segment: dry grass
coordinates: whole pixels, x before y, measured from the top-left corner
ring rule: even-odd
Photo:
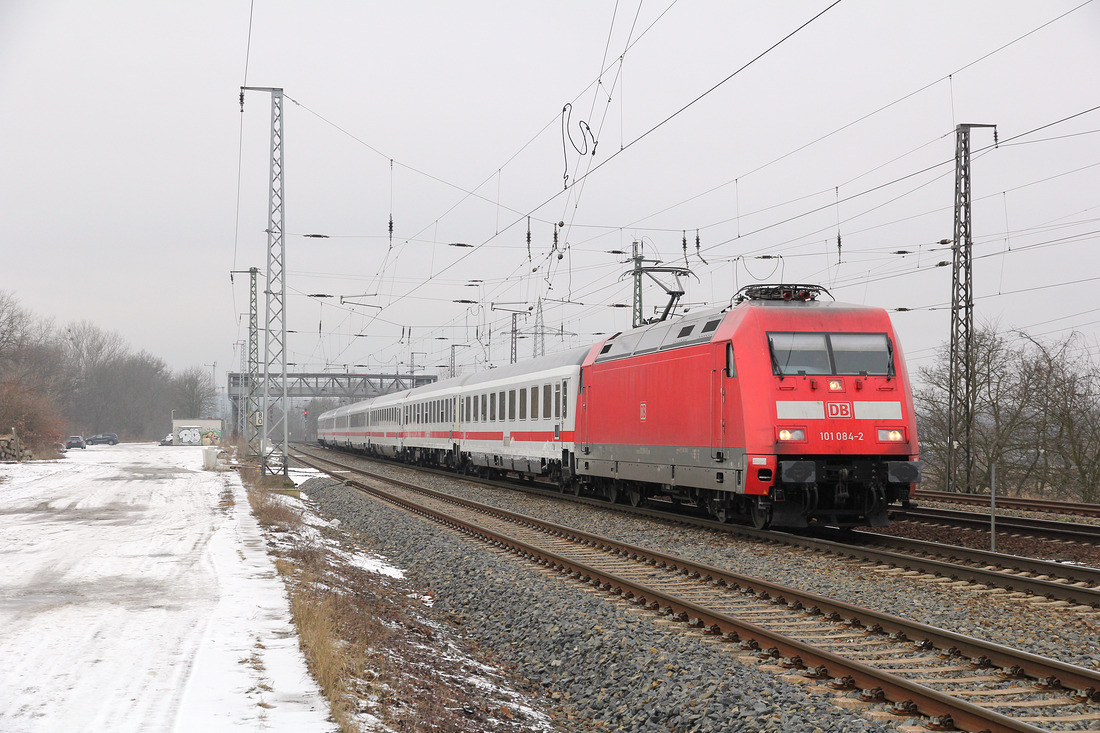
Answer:
[[[282,557],[276,559],[276,568],[288,588],[292,616],[309,669],[329,702],[330,712],[344,733],[356,733],[359,729],[354,718],[359,706],[351,682],[363,666],[356,646],[345,641],[340,628],[346,624],[346,613],[336,592],[323,586],[327,556],[323,549],[298,542]],[[247,492],[252,512],[261,526],[280,532],[289,532],[301,528],[303,522],[301,512],[263,486],[249,485]],[[262,484],[258,470],[243,468],[242,477]]]
[[[340,629],[343,614],[336,595],[331,592],[313,592],[304,590],[304,586],[297,584],[299,588],[291,593],[291,610],[311,672],[329,700],[330,712],[342,731],[358,731],[354,717],[358,710],[358,702],[354,682],[362,668],[359,648],[354,644],[345,642]]]
[[[261,526],[285,532],[293,530],[301,526],[302,522],[301,511],[296,509],[283,499],[266,488],[252,486],[248,488],[248,497],[252,512]]]

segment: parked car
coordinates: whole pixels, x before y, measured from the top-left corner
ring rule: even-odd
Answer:
[[[85,442],[88,445],[104,444],[115,445],[119,443],[118,435],[113,433],[106,433],[102,434],[98,434],[86,439]]]
[[[174,444],[174,433],[169,433],[165,438],[159,441],[159,446],[170,446]]]
[[[75,448],[86,449],[86,443],[82,436],[69,436],[65,442],[66,449],[73,449]]]

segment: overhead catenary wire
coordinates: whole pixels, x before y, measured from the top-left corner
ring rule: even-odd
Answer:
[[[845,217],[843,221],[845,222],[844,230],[845,238],[845,245],[849,244],[848,243],[848,239],[851,235],[847,222],[851,221],[850,217]],[[715,251],[714,247],[719,245],[711,245],[710,242],[715,242],[715,238],[708,237],[708,241],[707,252],[711,252]],[[490,238],[490,240],[483,243],[482,245],[487,247],[492,246],[506,246],[504,245],[498,245],[496,241]],[[837,194],[834,204],[838,205],[840,197]],[[434,282],[439,282],[439,277],[433,277]],[[838,209],[838,228],[840,223],[839,208]],[[499,184],[499,174],[500,168],[497,169],[498,182]],[[854,255],[858,253],[854,249],[852,253],[854,257]],[[737,223],[740,227],[740,219],[738,217]],[[845,251],[846,256],[848,254],[846,246]],[[499,187],[498,189],[498,203],[499,201]],[[392,194],[391,196],[391,210],[392,208]],[[434,223],[438,223],[438,219],[436,219]],[[536,259],[540,256],[536,253]],[[533,212],[537,212],[537,209],[531,211]],[[435,273],[436,276],[440,273]],[[834,187],[834,193],[836,190]],[[766,246],[765,244],[760,246]],[[1019,144],[1024,144],[1023,142]],[[679,231],[679,228],[676,230]],[[526,257],[526,251],[525,254]],[[392,158],[391,161],[392,163]],[[854,231],[856,230],[851,230]],[[728,240],[727,241],[728,244]]]

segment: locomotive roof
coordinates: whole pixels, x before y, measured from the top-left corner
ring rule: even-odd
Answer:
[[[745,312],[757,309],[770,313],[783,312],[823,315],[829,314],[885,312],[880,307],[813,299],[806,300],[762,299],[747,298],[736,304],[698,309],[659,322],[648,324],[616,334],[606,339],[596,362],[610,360],[630,355],[706,342],[713,338],[718,323],[735,311]],[[487,370],[442,380],[414,389],[383,395],[376,399],[403,399],[412,395],[427,395],[461,386],[480,384],[514,376],[537,373],[566,366],[582,366],[593,346],[584,346]],[[354,409],[356,404],[331,411],[337,413]],[[688,326],[702,325],[684,334]]]

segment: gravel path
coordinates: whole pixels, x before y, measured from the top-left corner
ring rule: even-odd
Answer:
[[[871,731],[892,729],[841,710],[797,686],[739,662],[730,648],[652,621],[653,615],[631,611],[577,585],[546,576],[441,527],[416,518],[327,479],[314,479],[303,487],[322,512],[340,519],[342,526],[362,533],[382,553],[433,589],[437,606],[461,620],[470,636],[531,679],[541,683],[552,698],[570,712],[563,726],[575,731],[695,732],[744,731]],[[623,521],[604,518],[603,524]]]

